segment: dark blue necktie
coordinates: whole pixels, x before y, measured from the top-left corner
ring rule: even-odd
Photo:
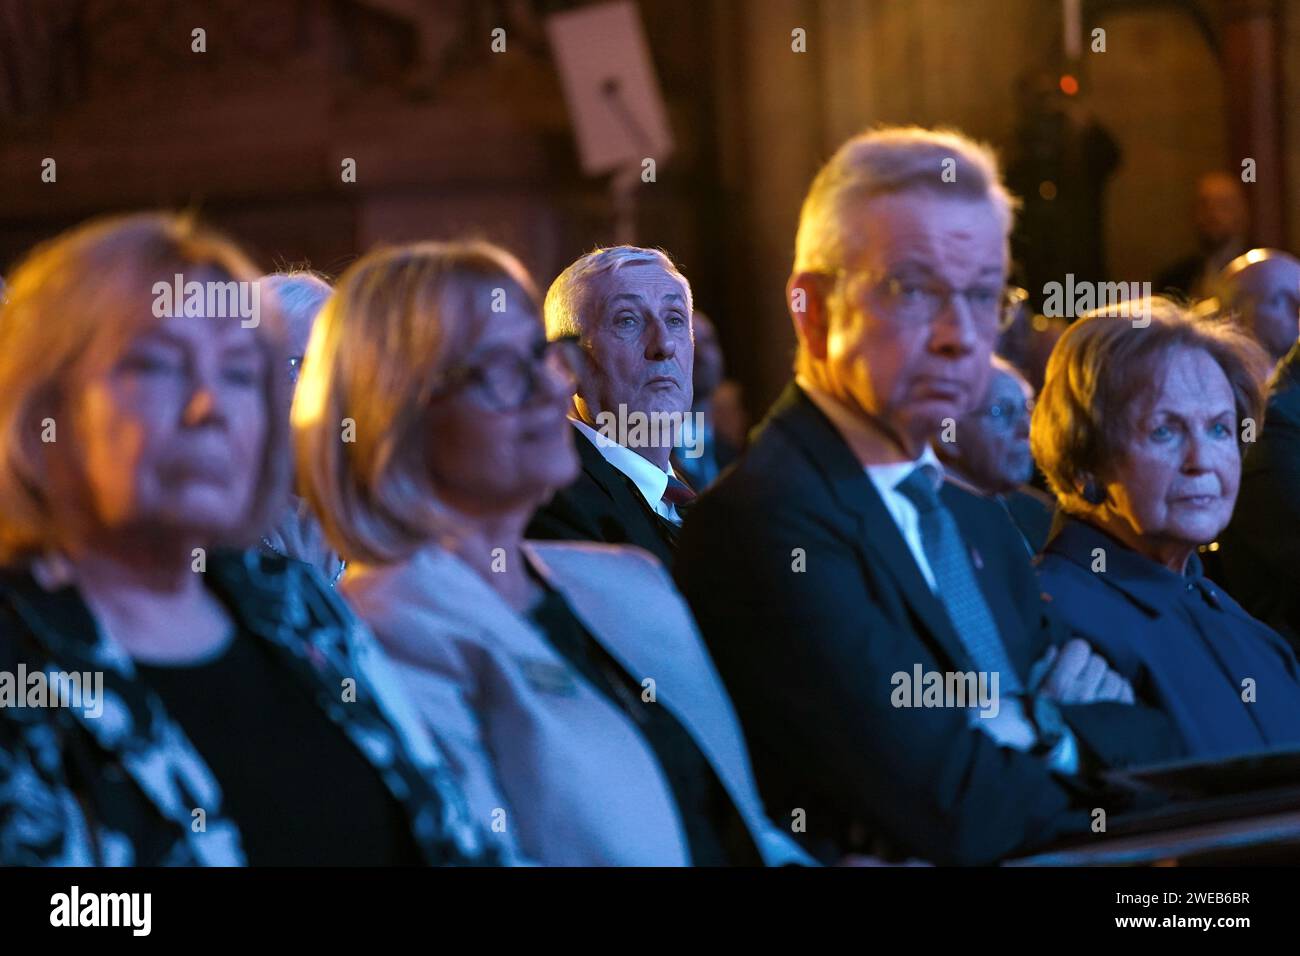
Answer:
[[[951,513],[941,502],[938,492],[943,477],[933,465],[920,465],[895,487],[916,506],[919,514],[922,548],[933,572],[939,597],[976,671],[999,674],[1000,694],[1018,694],[1022,689],[1019,679],[1008,657],[995,621],[974,575],[967,549]]]

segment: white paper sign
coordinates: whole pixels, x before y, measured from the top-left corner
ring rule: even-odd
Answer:
[[[556,14],[547,19],[547,30],[563,86],[583,169],[589,175],[598,175],[652,158],[658,165],[672,153],[672,140],[665,109],[636,5],[628,0],[622,0]]]

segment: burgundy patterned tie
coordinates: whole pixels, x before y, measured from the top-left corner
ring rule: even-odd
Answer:
[[[695,492],[684,482],[672,475],[669,475],[667,485],[662,496],[662,500],[675,506],[679,509],[693,501],[696,497]]]

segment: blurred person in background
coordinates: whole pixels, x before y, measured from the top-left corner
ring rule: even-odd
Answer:
[[[1220,540],[1221,576],[1247,610],[1283,634],[1300,651],[1300,343],[1293,343],[1272,373],[1262,430],[1257,420],[1251,429],[1254,439],[1243,464],[1240,501]],[[1271,252],[1236,272],[1238,291],[1224,296],[1255,316],[1254,322],[1274,331],[1269,335],[1279,348],[1294,324],[1300,269],[1292,256]]]
[[[1006,327],[999,335],[996,354],[1005,359],[1023,375],[1035,394],[1041,389],[1044,373],[1051,351],[1070,322],[1062,317],[1048,317],[1034,313],[1028,302],[1028,293],[1023,289],[1013,286],[1010,290],[1011,302],[1011,315]]]
[[[1012,240],[1012,254],[1032,294],[1030,310],[1044,308],[1044,285],[1072,273],[1076,280],[1094,282],[1106,279],[1105,216],[1108,185],[1125,160],[1117,138],[1100,121],[1094,106],[1099,106],[1087,80],[1068,93],[1060,86],[1065,79],[1056,71],[1026,62],[1021,68],[1015,85],[1017,122],[1008,143],[1007,185],[1021,200]]]
[[[299,478],[335,547],[349,562],[339,590],[373,628],[405,681],[411,697],[469,789],[472,817],[512,852],[537,863],[559,865],[755,865],[805,862],[808,858],[763,812],[733,707],[680,596],[662,566],[639,548],[586,543],[526,541],[524,529],[537,506],[579,473],[575,442],[586,442],[566,417],[584,355],[573,339],[547,340],[533,283],[517,259],[484,243],[426,243],[371,252],[344,272],[314,331],[293,411]],[[338,440],[341,420],[355,421],[355,442]]]
[[[276,296],[284,319],[288,355],[283,366],[289,383],[290,402],[297,382],[315,318],[333,291],[325,277],[309,271],[299,270],[272,274],[263,278],[261,286]],[[270,552],[305,562],[316,568],[332,586],[343,572],[343,563],[327,542],[319,523],[304,500],[291,493],[287,506],[274,527],[262,536],[262,547]],[[287,420],[289,405],[283,410]]]
[[[1201,299],[1211,295],[1219,272],[1235,258],[1250,249],[1250,221],[1249,208],[1242,182],[1239,177],[1228,172],[1210,172],[1201,176],[1196,183],[1193,214],[1197,251],[1166,266],[1157,276],[1154,288],[1157,294],[1170,294],[1189,299]]]
[[[712,422],[719,441],[736,450],[737,457],[747,446],[751,424],[743,389],[738,380],[726,379],[721,384],[714,395],[712,403]]]
[[[0,864],[154,865],[487,864],[497,855],[468,818],[461,790],[414,715],[369,635],[305,565],[249,550],[283,505],[288,473],[285,353],[275,300],[258,292],[258,273],[237,246],[188,219],[160,214],[96,220],[38,247],[15,272],[0,326],[0,667],[85,674],[96,706],[0,708]],[[167,300],[175,276],[184,277],[184,303]]]
[[[1145,310],[1090,315],[1074,323],[1057,346],[1035,411],[1031,434],[1035,458],[1046,473],[1066,517],[1045,549],[1037,569],[1042,588],[1071,632],[1099,649],[1138,697],[1169,715],[1190,757],[1215,757],[1300,743],[1300,665],[1286,642],[1203,575],[1197,548],[1214,540],[1230,520],[1238,494],[1244,443],[1239,423],[1262,414],[1262,388],[1250,338],[1227,324],[1193,322],[1181,307],[1153,299],[1146,327],[1112,315],[1147,314]]]
[[[1274,367],[1281,362],[1300,337],[1300,260],[1285,252],[1273,249],[1253,249],[1231,261],[1218,278],[1216,289],[1220,314],[1235,321],[1263,347]]]
[[[1050,498],[1028,485],[1036,471],[1029,444],[1029,424],[1033,406],[1033,391],[1018,370],[1004,359],[994,355],[986,392],[972,410],[955,422],[951,441],[940,440],[934,446],[948,477],[974,492],[992,499],[1004,508],[1024,539],[1029,554],[1036,555],[1045,543],[1051,527],[1054,508]]]
[[[725,362],[715,326],[708,316],[696,308],[692,317],[694,339],[693,394],[692,414],[687,418],[687,432],[680,448],[674,450],[671,460],[674,470],[684,478],[697,493],[711,484],[717,476],[737,455],[740,447],[729,441],[724,431],[720,431],[715,420],[715,400],[725,381]],[[683,448],[691,449],[693,454],[683,454]]]

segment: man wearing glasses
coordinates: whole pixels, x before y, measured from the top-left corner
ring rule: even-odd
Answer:
[[[675,572],[737,706],[771,816],[789,820],[824,857],[869,849],[957,864],[986,864],[1090,824],[1080,774],[1103,764],[1156,759],[1177,746],[1165,718],[1130,703],[1131,691],[1085,643],[1073,641],[1059,648],[1022,542],[1000,506],[946,482],[932,443],[984,396],[994,342],[1012,304],[1005,288],[1014,205],[990,151],[958,134],[899,128],[869,132],[846,143],[815,178],[802,210],[787,298],[798,341],[794,381],[770,412],[747,456],[696,504],[680,542]]]
[[[974,408],[950,427],[942,429],[935,449],[944,466],[947,478],[975,493],[989,497],[1004,508],[1024,540],[1027,553],[1032,556],[1042,550],[1050,532],[1055,506],[1046,494],[1028,485],[1034,474],[1035,464],[1030,450],[1029,429],[1033,405],[1033,389],[1015,367],[999,356],[994,356],[986,392]]]

